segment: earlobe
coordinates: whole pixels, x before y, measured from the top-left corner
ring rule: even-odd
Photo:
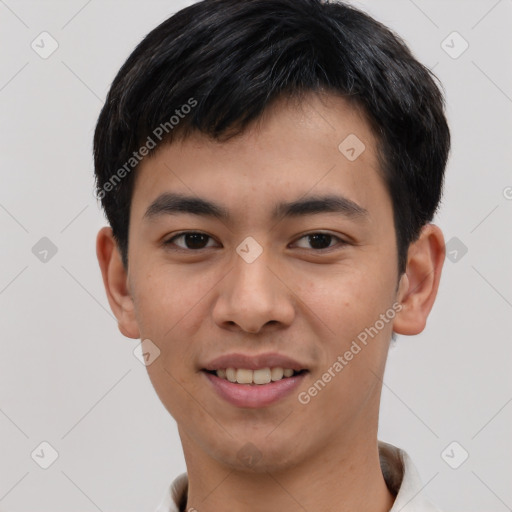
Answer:
[[[125,270],[117,244],[110,227],[104,227],[98,233],[96,243],[96,252],[103,279],[104,286],[111,309],[117,319],[120,332],[125,336],[130,338],[137,339],[140,337],[138,326],[136,321],[134,304],[127,284],[128,282],[126,268]]]
[[[423,228],[417,241],[411,244],[408,252],[406,273],[401,277],[397,299],[403,307],[396,317],[393,325],[393,329],[397,334],[410,335],[418,334],[424,330],[428,316],[433,306],[437,293],[445,256],[445,247],[443,233],[436,225],[428,224]]]

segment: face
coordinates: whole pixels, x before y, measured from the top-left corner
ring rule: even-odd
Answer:
[[[151,158],[141,162],[135,182],[130,218],[127,286],[132,307],[120,326],[126,335],[151,341],[161,353],[146,369],[159,398],[177,422],[185,453],[194,453],[228,467],[243,467],[246,451],[255,452],[265,470],[281,469],[307,460],[334,446],[349,450],[376,436],[381,381],[393,326],[400,313],[396,302],[402,290],[397,272],[397,253],[391,201],[379,171],[374,137],[363,116],[341,98],[312,96],[300,105],[280,101],[244,134],[227,142],[215,142],[199,134],[163,147]],[[235,379],[279,377],[279,367],[303,370],[297,375],[265,384],[235,384],[204,370],[224,370],[229,365],[242,369],[259,368],[260,373],[235,372]],[[234,354],[247,357],[231,361],[215,361]]]

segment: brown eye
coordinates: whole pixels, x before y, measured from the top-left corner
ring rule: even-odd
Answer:
[[[317,232],[319,233],[312,233],[305,235],[297,240],[306,240],[306,246],[299,245],[300,248],[319,250],[327,249],[336,246],[331,244],[332,241],[339,241],[338,245],[343,245],[346,243],[338,237],[332,234]]]
[[[167,245],[175,245],[181,249],[188,250],[198,250],[203,249],[208,247],[207,244],[209,239],[214,240],[210,236],[200,232],[187,232],[176,235],[164,243]],[[180,243],[176,243],[177,239],[182,241]]]

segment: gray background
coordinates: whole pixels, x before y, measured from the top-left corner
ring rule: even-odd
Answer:
[[[1,132],[0,245],[0,329],[2,333],[0,367],[0,509],[16,511],[153,511],[173,477],[186,469],[174,421],[159,402],[143,366],[133,353],[139,341],[124,338],[118,331],[103,290],[94,247],[96,233],[105,221],[93,195],[92,137],[94,126],[110,83],[120,66],[143,36],[172,13],[193,2],[165,1],[42,1],[0,0],[0,128]],[[424,333],[415,337],[399,337],[390,354],[384,382],[379,437],[406,449],[415,461],[425,485],[422,492],[446,511],[500,511],[512,508],[511,455],[512,384],[510,377],[512,310],[512,182],[511,165],[512,73],[512,0],[451,1],[375,1],[353,2],[401,34],[421,61],[434,70],[445,86],[453,143],[443,205],[435,221],[443,228],[454,262],[447,259],[438,298]],[[30,47],[42,31],[48,31],[60,47],[45,60]],[[58,453],[58,458],[46,471],[37,464],[51,453],[39,444],[46,440]],[[58,252],[40,253],[47,245],[50,238]],[[465,43],[451,32],[455,30],[470,46],[456,58]],[[456,469],[449,467],[461,462],[465,449],[470,457]]]

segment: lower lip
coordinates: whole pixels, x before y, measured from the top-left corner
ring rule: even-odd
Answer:
[[[215,390],[221,397],[231,404],[238,407],[255,408],[261,408],[272,404],[292,393],[298,387],[305,377],[308,372],[303,373],[266,384],[258,385],[253,385],[233,383],[225,379],[220,378],[213,374],[203,371],[204,374],[212,384]]]

